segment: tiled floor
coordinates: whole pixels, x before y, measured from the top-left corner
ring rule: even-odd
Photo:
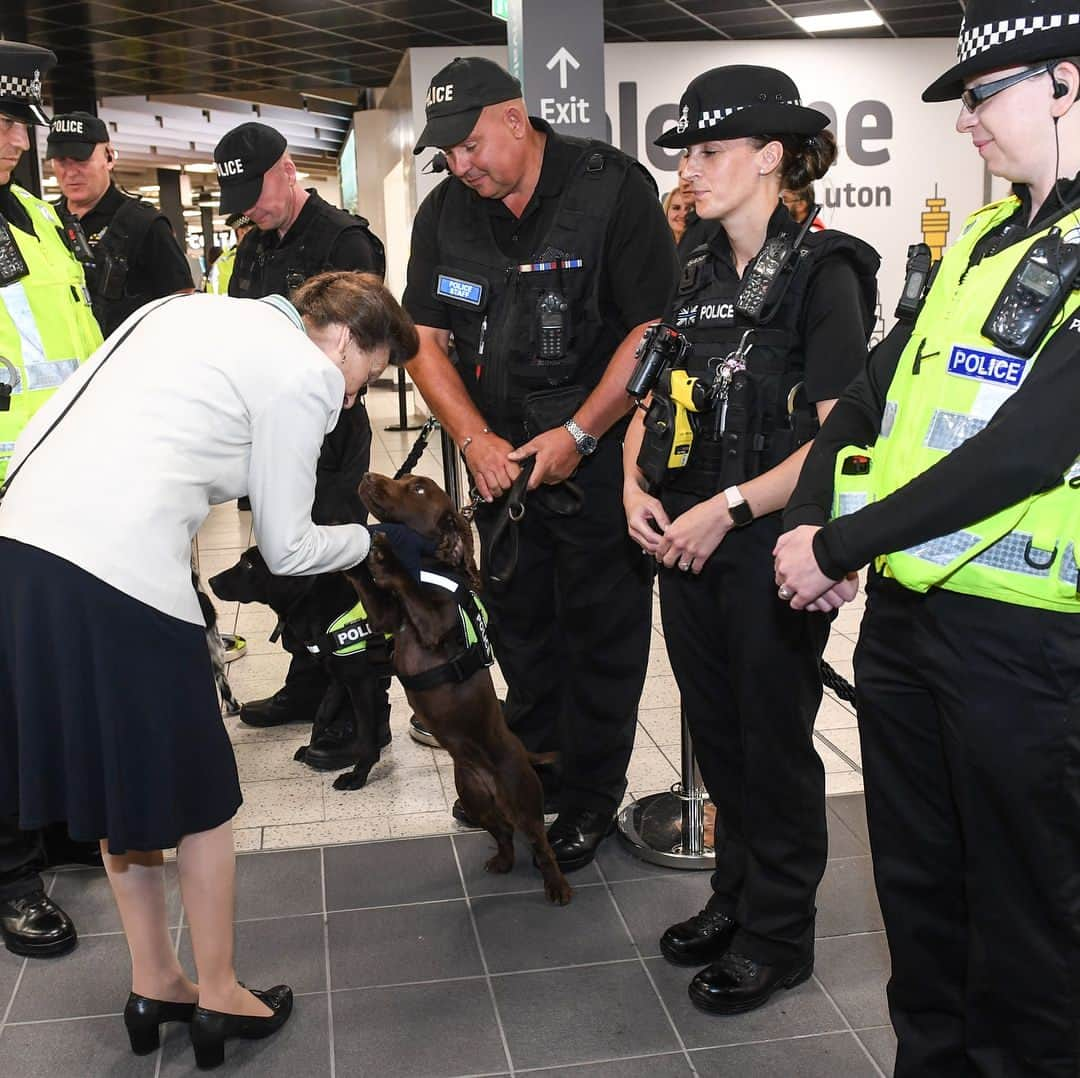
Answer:
[[[658,869],[633,859],[615,838],[605,843],[595,864],[574,875],[575,900],[563,910],[547,905],[527,852],[509,877],[483,872],[491,841],[451,821],[452,777],[445,754],[416,744],[407,736],[408,708],[395,684],[392,742],[363,790],[342,793],[292,758],[306,731],[297,725],[259,731],[228,719],[246,799],[238,817],[238,969],[251,985],[290,981],[298,995],[296,1013],[281,1035],[267,1042],[229,1044],[226,1074],[414,1078],[542,1073],[557,1078],[657,1078],[690,1074],[758,1078],[857,1078],[889,1075],[895,1046],[883,998],[888,960],[870,872],[856,718],[851,708],[827,693],[817,720],[816,745],[826,765],[831,856],[819,896],[817,963],[813,979],[748,1016],[708,1017],[691,1008],[684,989],[693,971],[671,967],[658,955],[657,940],[664,926],[699,909],[708,891],[708,874]],[[173,1026],[156,1056],[130,1055],[119,1016],[129,985],[128,951],[101,871],[72,869],[49,876],[50,891],[76,919],[82,939],[72,956],[50,962],[24,961],[0,950],[0,1074],[7,1078],[72,1078],[195,1073],[186,1033]],[[678,778],[678,695],[656,626],[627,799],[665,789]],[[267,638],[275,620],[267,609],[220,604],[223,626],[247,636],[249,653],[229,670],[240,700],[266,695],[280,686],[288,660]],[[250,540],[250,517],[226,505],[215,510],[198,538],[203,577],[231,565]],[[383,430],[396,416],[396,397],[382,389],[373,392],[374,470],[393,473],[416,436]],[[826,657],[849,680],[862,602],[840,612]],[[170,864],[170,906],[178,952],[190,969],[190,950]],[[416,470],[441,478],[437,438]]]
[[[296,1013],[282,1034],[266,1042],[229,1042],[225,1074],[413,1078],[541,1073],[568,1078],[658,1078],[690,1074],[756,1078],[880,1078],[890,1072],[894,1046],[884,1003],[887,957],[871,878],[861,794],[830,798],[831,857],[820,892],[816,970],[813,979],[749,1015],[722,1018],[704,1015],[692,1008],[684,990],[693,971],[671,966],[658,956],[657,940],[665,925],[700,908],[708,892],[708,875],[658,869],[631,858],[616,839],[605,843],[595,864],[573,875],[575,899],[564,909],[548,905],[526,851],[510,876],[491,876],[482,867],[492,845],[487,835],[474,833],[253,853],[238,858],[238,967],[247,982],[261,986],[287,979],[297,992]],[[48,884],[79,924],[83,939],[72,956],[51,962],[23,961],[0,951],[0,1073],[9,1078],[157,1077],[196,1073],[184,1027],[171,1026],[158,1054],[140,1059],[129,1053],[119,1014],[128,986],[128,954],[103,874],[95,869],[57,872]],[[191,969],[191,955],[170,865],[170,906],[180,958]]]

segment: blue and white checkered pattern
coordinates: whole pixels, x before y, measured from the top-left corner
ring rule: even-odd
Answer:
[[[761,102],[750,102],[746,104],[703,111],[698,121],[698,128],[702,129],[715,126],[732,114],[743,109],[759,104]],[[768,103],[773,104],[782,104],[792,106],[801,106],[801,100],[795,99]]]
[[[1049,30],[1080,27],[1080,11],[1066,14],[1041,15],[1007,20],[1000,20],[961,30],[957,47],[958,61],[963,62],[993,47],[1008,43],[1018,38]]]

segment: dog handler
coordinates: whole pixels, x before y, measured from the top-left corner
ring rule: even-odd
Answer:
[[[777,544],[776,580],[797,608],[813,603],[847,573],[873,561],[855,667],[868,815],[875,873],[893,963],[887,998],[898,1039],[896,1078],[1075,1076],[1080,1072],[1080,704],[1080,491],[1078,485],[1080,370],[1080,17],[1075,0],[970,0],[960,34],[957,63],[923,92],[925,101],[961,100],[956,129],[970,138],[992,173],[1012,182],[1012,195],[973,214],[944,258],[920,310],[890,334],[837,406],[816,441],[784,520],[792,529]],[[824,525],[834,487],[841,508],[864,507]]]
[[[786,74],[763,66],[713,68],[692,81],[682,97],[678,124],[656,140],[659,146],[687,149],[685,176],[693,188],[698,215],[721,226],[689,259],[667,322],[649,332],[638,370],[648,369],[652,348],[676,347],[654,387],[646,421],[640,411],[626,439],[624,501],[630,535],[659,562],[664,635],[705,783],[716,808],[714,893],[702,912],[666,930],[660,944],[665,957],[676,964],[706,966],[689,984],[690,1000],[706,1011],[729,1014],[761,1006],[776,991],[807,979],[813,968],[816,888],[824,871],[827,847],[823,766],[812,745],[812,728],[822,693],[819,665],[829,628],[826,616],[792,611],[775,598],[771,552],[780,531],[780,516],[814,431],[864,360],[875,300],[878,257],[865,243],[838,231],[813,236],[794,222],[779,199],[780,190],[817,180],[834,161],[837,147],[824,114],[800,105],[798,88]]]
[[[311,520],[317,458],[325,435],[390,358],[405,359],[417,350],[416,330],[376,277],[337,271],[313,278],[288,300],[243,300],[200,294],[163,299],[136,312],[38,412],[17,443],[0,512],[0,785],[0,813],[18,811],[26,828],[64,819],[74,838],[99,841],[132,956],[132,992],[124,1017],[137,1054],[154,1049],[161,1021],[190,1022],[199,1065],[220,1063],[225,1036],[266,1036],[286,1021],[292,1004],[287,985],[254,994],[238,984],[233,969],[234,854],[231,821],[241,802],[234,755],[219,713],[202,617],[190,575],[190,542],[212,506],[251,491],[257,543],[273,573],[302,575],[339,570],[359,563],[369,552],[369,531],[361,525],[317,526]],[[167,929],[162,849],[174,846],[199,983],[192,983],[178,964]]]

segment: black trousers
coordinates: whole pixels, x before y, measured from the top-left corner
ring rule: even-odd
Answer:
[[[17,818],[0,814],[0,902],[25,896],[41,890],[43,885],[39,872],[45,866],[45,857],[42,831],[20,831]]]
[[[620,440],[608,434],[594,455],[583,462],[574,478],[585,494],[581,513],[563,517],[544,509],[541,498],[529,496],[525,516],[518,526],[519,555],[516,570],[505,593],[484,595],[491,618],[492,641],[508,688],[505,711],[509,725],[531,752],[560,751],[562,772],[559,808],[563,813],[587,808],[615,812],[626,789],[626,772],[634,742],[637,708],[646,672],[651,632],[651,568],[628,536],[621,500],[622,473]],[[488,542],[494,521],[492,511],[479,511],[476,520],[483,544]]]
[[[716,860],[711,905],[735,919],[740,926],[732,949],[763,962],[776,963],[807,957],[813,950],[816,890],[826,866],[827,844],[823,766],[812,744],[813,725],[822,694],[820,660],[830,628],[827,615],[797,613],[777,598],[771,553],[780,529],[779,513],[728,533],[699,576],[673,569],[661,571],[660,592],[665,640],[686,713],[702,777],[716,808],[715,837]],[[678,515],[698,499],[668,492],[663,501],[669,514]]]
[[[875,873],[892,959],[888,1004],[899,1041],[895,1078],[1028,1078],[1075,1078],[1080,1072],[1080,618],[936,590],[923,597],[887,580],[871,585],[855,661],[866,795]]]

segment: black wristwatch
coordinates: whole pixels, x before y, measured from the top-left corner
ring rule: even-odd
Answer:
[[[597,438],[586,432],[571,418],[564,422],[563,426],[572,436],[579,454],[584,457],[590,455],[596,451],[598,444]]]
[[[750,524],[754,519],[752,510],[736,485],[732,485],[723,491],[733,523],[735,527],[743,527]]]

